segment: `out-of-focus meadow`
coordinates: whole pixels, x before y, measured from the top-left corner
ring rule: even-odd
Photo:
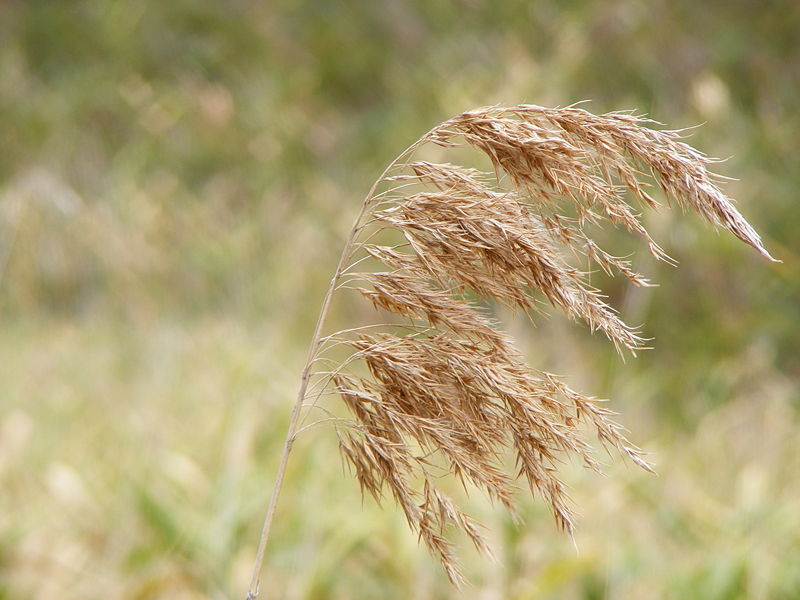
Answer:
[[[635,442],[652,452],[657,478],[611,461],[606,479],[571,465],[566,472],[580,514],[575,544],[558,532],[540,499],[523,499],[524,527],[516,527],[477,494],[466,500],[498,548],[499,562],[488,562],[458,540],[470,586],[456,593],[389,503],[380,511],[342,468],[334,432],[321,427],[304,434],[296,445],[267,556],[263,597],[297,599],[800,598],[800,258],[796,241],[800,218],[800,4],[786,1],[436,2],[263,2],[15,1],[0,4],[0,598],[222,598],[243,597],[292,399],[319,305],[358,203],[386,162],[435,123],[477,105],[526,102],[555,106],[590,98],[589,110],[635,109],[677,128],[698,125],[690,143],[726,161],[718,166],[729,192],[783,265],[770,265],[728,235],[717,235],[695,217],[666,212],[648,216],[647,225],[680,267],[653,264],[640,254],[636,264],[661,287],[635,291],[619,280],[606,289],[629,323],[643,323],[656,348],[623,363],[607,342],[553,316],[534,329],[509,321],[533,364],[565,375],[579,389],[610,398]],[[330,327],[348,323],[363,306],[339,305]],[[631,249],[622,235],[616,248]]]

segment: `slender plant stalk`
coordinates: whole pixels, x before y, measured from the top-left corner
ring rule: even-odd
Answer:
[[[246,598],[252,600],[258,597],[260,589],[260,574],[273,519],[285,476],[289,456],[297,435],[297,426],[301,410],[306,397],[312,366],[322,340],[321,335],[333,295],[345,269],[363,218],[367,210],[369,201],[384,178],[397,164],[412,152],[429,134],[425,134],[392,161],[373,185],[365,198],[360,211],[346,240],[335,271],[323,300],[301,377],[301,381],[296,400],[291,412],[287,433],[283,446],[281,457],[262,530],[250,584]]]

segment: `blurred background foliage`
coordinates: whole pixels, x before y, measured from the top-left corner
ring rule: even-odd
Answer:
[[[718,166],[728,190],[783,264],[771,267],[729,236],[716,235],[692,215],[648,214],[646,222],[680,268],[636,261],[662,287],[635,291],[619,280],[602,284],[629,323],[643,323],[656,348],[624,364],[606,342],[554,317],[532,330],[513,318],[506,319],[534,364],[560,372],[581,389],[608,397],[637,442],[653,452],[658,479],[611,463],[607,480],[567,465],[581,519],[576,540],[581,552],[555,530],[540,500],[525,500],[526,527],[516,528],[476,495],[469,499],[473,512],[488,525],[502,560],[489,564],[461,545],[471,587],[454,592],[391,507],[361,501],[356,483],[342,472],[332,431],[310,431],[296,448],[268,557],[264,598],[800,598],[799,429],[800,265],[797,246],[800,176],[800,5],[791,0],[554,1],[334,2],[296,0],[200,2],[5,0],[0,6],[0,460],[0,598],[223,598],[243,595],[290,405],[321,298],[360,199],[388,160],[434,124],[477,105],[526,102],[553,106],[588,100],[591,111],[634,109],[676,128],[695,126],[691,144],[726,161]],[[331,326],[354,319],[363,306],[339,305]],[[619,249],[630,249],[622,235],[608,231]]]

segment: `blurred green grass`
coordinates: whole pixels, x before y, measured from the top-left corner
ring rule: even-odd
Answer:
[[[17,1],[0,3],[0,483],[0,598],[219,598],[243,595],[289,409],[319,303],[358,202],[384,164],[429,126],[467,108],[500,102],[563,105],[589,98],[591,110],[637,109],[678,128],[705,122],[690,141],[713,156],[730,157],[718,171],[737,180],[725,186],[783,264],[772,268],[739,244],[682,215],[648,215],[648,225],[681,267],[640,264],[661,288],[631,291],[620,282],[607,282],[606,290],[631,323],[644,322],[656,348],[623,365],[606,344],[553,317],[532,330],[510,320],[534,364],[562,373],[583,390],[609,397],[636,441],[654,453],[657,479],[612,463],[607,480],[569,466],[569,479],[582,514],[576,541],[581,553],[555,531],[541,501],[524,502],[525,528],[515,528],[476,495],[467,501],[491,531],[502,561],[488,564],[461,544],[471,588],[456,594],[392,509],[361,500],[356,483],[341,468],[334,434],[321,428],[304,435],[293,458],[263,581],[281,598],[793,598],[800,595],[799,433],[800,264],[794,233],[800,221],[798,154],[800,63],[796,47],[800,10],[794,2],[566,2],[341,3],[232,1],[219,3]],[[359,307],[342,302],[331,326],[353,320]]]

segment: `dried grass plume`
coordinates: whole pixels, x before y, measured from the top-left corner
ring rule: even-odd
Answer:
[[[640,237],[654,258],[670,260],[643,226],[637,208],[657,208],[648,180],[661,188],[663,197],[727,230],[771,261],[758,235],[719,188],[707,165],[712,161],[682,141],[681,132],[653,128],[656,123],[629,113],[592,114],[577,107],[550,109],[532,105],[485,108],[463,113],[435,127],[394,160],[367,195],[339,262],[313,338],[265,526],[249,597],[257,595],[259,568],[287,461],[304,410],[325,389],[334,389],[349,410],[350,420],[334,419],[342,453],[364,491],[379,501],[389,496],[401,508],[409,524],[438,559],[454,584],[463,580],[446,533],[449,527],[462,529],[480,551],[490,552],[479,526],[436,486],[444,472],[480,489],[513,513],[519,479],[548,502],[559,526],[571,534],[574,516],[557,465],[573,455],[591,469],[600,468],[581,430],[593,429],[602,445],[649,469],[639,450],[625,438],[610,411],[592,398],[570,389],[559,377],[527,366],[511,338],[487,315],[486,303],[498,303],[533,315],[545,303],[603,333],[621,351],[637,352],[644,342],[588,281],[587,274],[572,266],[577,257],[641,287],[650,283],[626,261],[601,248],[591,235],[592,227],[610,223]],[[322,336],[323,324],[332,296],[344,287],[357,290],[382,314],[396,319]],[[492,172],[414,158],[423,145],[441,146],[440,155],[475,148],[489,158]],[[323,353],[332,347],[350,349],[347,358],[328,365]],[[509,454],[515,458],[515,469],[504,468]]]

